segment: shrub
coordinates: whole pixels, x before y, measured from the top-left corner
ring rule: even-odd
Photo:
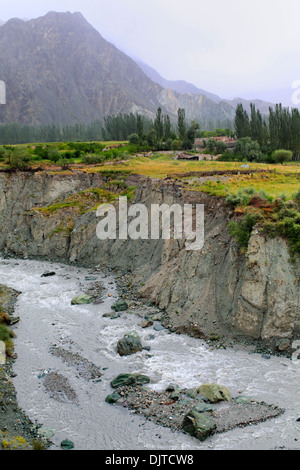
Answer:
[[[0,341],[1,341],[5,342],[11,338],[11,334],[12,334],[11,330],[5,325],[4,324],[0,324]]]
[[[253,228],[257,222],[258,216],[254,214],[246,214],[241,221],[233,221],[228,224],[230,235],[236,238],[237,242],[240,247],[247,248],[248,244]]]
[[[289,161],[293,160],[292,159],[293,154],[292,151],[281,149],[274,151],[273,155],[272,156],[275,162],[275,163],[279,163],[283,164],[283,162]]]
[[[91,165],[96,164],[100,164],[104,162],[106,160],[105,155],[84,155],[81,159],[81,161],[82,163]]]
[[[48,153],[48,159],[52,162],[57,163],[59,161],[60,157],[61,157],[59,152],[55,149],[50,149]]]
[[[226,202],[230,205],[234,207],[239,206],[247,206],[251,204],[258,206],[266,202],[272,202],[273,198],[267,194],[264,190],[259,191],[252,187],[248,188],[244,188],[240,189],[237,193],[226,196]]]
[[[300,205],[300,188],[294,195],[293,197],[294,201]]]
[[[138,134],[136,133],[132,133],[134,134],[131,134],[128,138],[130,144],[138,145],[140,142],[140,138]]]
[[[20,170],[24,170],[29,167],[30,156],[27,150],[20,148],[15,148],[12,152],[10,151],[7,156],[6,161],[6,162],[9,166],[12,169]]]

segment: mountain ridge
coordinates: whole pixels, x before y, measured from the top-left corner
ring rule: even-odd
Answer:
[[[0,29],[0,79],[5,82],[7,95],[6,105],[0,106],[0,123],[10,123],[15,122],[32,125],[57,123],[61,125],[79,123],[85,123],[120,113],[140,113],[153,118],[159,106],[164,113],[169,113],[172,120],[176,120],[178,108],[185,108],[187,120],[195,119],[199,121],[234,119],[235,105],[212,94],[201,94],[202,90],[189,83],[190,89],[197,89],[197,94],[184,93],[166,88],[152,80],[135,60],[131,58],[105,39],[84,17],[80,12],[71,12],[59,13],[51,11],[44,16],[26,21],[16,18],[8,20]],[[186,82],[178,81],[177,85],[186,86]]]

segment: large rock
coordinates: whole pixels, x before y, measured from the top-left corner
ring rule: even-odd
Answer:
[[[121,395],[117,393],[113,393],[109,395],[105,398],[106,403],[110,404],[114,404],[121,399]]]
[[[200,440],[203,441],[216,429],[216,424],[208,413],[200,413],[193,408],[184,418],[182,423],[182,427],[184,430],[186,432]]]
[[[121,300],[113,304],[111,308],[116,312],[125,311],[129,308],[127,303],[126,302],[126,301]]]
[[[216,403],[220,401],[230,401],[231,396],[229,391],[226,387],[213,383],[207,383],[209,384],[204,384],[200,386],[197,390],[199,394],[203,395],[205,397],[212,403]]]
[[[133,386],[147,384],[150,382],[150,378],[147,376],[140,374],[129,374],[123,373],[118,376],[114,379],[112,380],[111,385],[114,388],[118,388],[124,386]]]
[[[119,340],[117,346],[117,350],[121,357],[122,356],[129,355],[133,354],[142,350],[142,345],[139,337],[136,332],[132,332],[126,333],[123,338]]]
[[[74,305],[78,305],[89,304],[93,303],[94,299],[94,298],[90,296],[85,294],[82,294],[72,299],[71,304]]]

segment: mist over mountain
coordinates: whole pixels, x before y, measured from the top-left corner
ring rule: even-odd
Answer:
[[[205,90],[197,88],[196,86],[183,80],[178,80],[174,81],[168,80],[164,78],[153,68],[139,60],[137,62],[145,73],[147,75],[155,82],[159,84],[166,89],[171,89],[179,93],[184,94],[190,93],[196,95],[203,95],[215,102],[219,103],[222,99],[218,96]]]
[[[199,121],[233,119],[238,101],[223,100],[217,96],[183,81],[172,82],[162,79],[152,68],[138,63],[104,39],[100,33],[84,19],[81,13],[62,13],[50,12],[42,17],[26,21],[15,18],[8,21],[0,27],[0,79],[6,83],[6,105],[0,106],[0,123],[10,123],[14,122],[33,125],[55,123],[60,124],[88,123],[96,119],[102,119],[108,115],[135,112],[154,117],[158,107],[170,115],[171,119],[176,119],[178,108],[185,108],[187,120],[195,119]],[[257,100],[257,107],[264,112],[268,111],[268,104]],[[251,103],[244,101],[246,105]]]

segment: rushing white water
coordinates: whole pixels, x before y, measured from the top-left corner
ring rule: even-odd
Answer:
[[[296,421],[300,416],[300,364],[289,359],[274,357],[267,359],[260,355],[245,351],[223,350],[210,350],[207,344],[197,339],[182,335],[169,334],[165,330],[159,332],[139,327],[140,318],[125,311],[119,319],[104,318],[103,314],[109,312],[118,295],[113,278],[93,272],[92,276],[102,281],[105,287],[103,304],[93,305],[71,306],[71,299],[84,291],[93,283],[86,279],[92,273],[86,269],[52,263],[27,260],[0,260],[0,282],[21,291],[16,307],[15,316],[20,316],[21,321],[14,327],[17,336],[15,343],[18,358],[14,366],[16,375],[14,379],[19,404],[32,420],[55,430],[53,449],[59,449],[61,441],[67,438],[73,441],[77,450],[134,450],[269,449],[278,448],[299,449],[300,423]],[[215,382],[227,386],[234,397],[240,393],[285,409],[285,413],[279,417],[263,423],[213,436],[202,443],[195,438],[160,427],[120,407],[107,404],[104,399],[112,390],[109,382],[122,372],[139,372],[151,377],[151,389],[162,390],[171,382],[187,388],[209,382]],[[102,369],[103,375],[100,382],[86,380],[78,374],[75,368],[50,353],[49,348],[55,344],[80,355]],[[68,380],[78,397],[78,403],[61,403],[49,396],[40,377],[41,372],[46,370],[58,372]],[[125,332],[134,329],[139,333],[144,346],[150,346],[150,352],[144,350],[134,355],[120,357],[116,350],[116,343]],[[44,271],[55,271],[56,275],[52,277],[41,277]]]

